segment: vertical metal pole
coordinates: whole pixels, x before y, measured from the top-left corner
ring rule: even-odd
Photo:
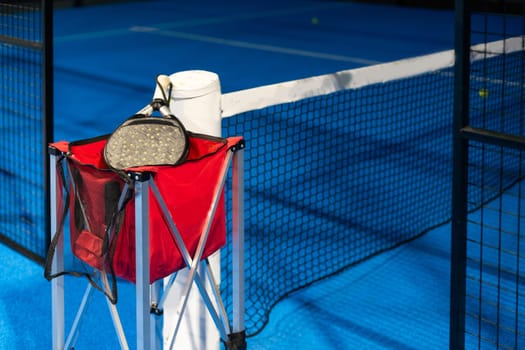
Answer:
[[[136,272],[136,312],[137,350],[145,350],[156,349],[154,332],[152,332],[152,327],[154,323],[151,319],[150,308],[150,258],[149,254],[150,250],[149,229],[149,174],[142,174],[137,173],[133,174],[135,182],[135,228]]]
[[[64,336],[65,332],[64,319],[64,277],[60,276],[51,280],[52,336],[52,350],[61,350],[64,344]],[[57,178],[56,167],[58,154],[49,154],[49,169],[50,179],[49,183],[50,199],[49,207],[50,209],[50,226],[47,234],[51,238],[54,234],[58,234],[58,216],[61,210],[57,207],[59,202],[58,198],[59,194],[57,187]],[[64,266],[64,244],[63,235],[61,235],[56,247],[52,264],[51,271],[62,271]]]
[[[468,155],[468,140],[462,136],[462,129],[469,124],[469,100],[470,34],[470,15],[469,6],[470,0],[455,0],[455,70],[453,140],[453,165],[452,224],[451,257],[450,320],[449,349],[464,349],[465,339],[465,298],[466,292],[467,207]]]
[[[54,121],[53,112],[54,108],[53,99],[54,94],[53,75],[53,1],[41,0],[42,16],[42,27],[43,53],[42,70],[43,74],[42,91],[43,118],[42,122],[43,132],[43,150],[42,154],[44,165],[44,184],[45,196],[44,215],[45,251],[42,253],[45,254],[49,246],[51,237],[46,232],[52,232],[50,220],[51,215],[50,206],[50,196],[55,195],[49,188],[50,179],[49,166],[49,158],[46,152],[48,144],[53,141],[54,135]]]
[[[242,149],[235,152],[232,164],[232,263],[233,279],[232,283],[233,319],[232,332],[241,337],[237,341],[241,344],[241,348],[246,348],[244,336],[245,326],[245,321],[244,317],[245,313],[244,280],[244,152]]]

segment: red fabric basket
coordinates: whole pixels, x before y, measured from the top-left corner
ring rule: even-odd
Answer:
[[[65,153],[76,188],[70,187],[70,234],[71,248],[74,255],[94,268],[103,269],[129,281],[135,282],[135,208],[133,198],[128,202],[120,219],[118,232],[113,233],[110,240],[106,236],[106,228],[115,213],[115,206],[125,182],[118,174],[108,168],[103,157],[103,151],[107,136],[74,142],[58,142],[50,145]],[[207,216],[213,214],[213,219],[202,258],[206,258],[224,245],[226,240],[225,208],[223,192],[219,194],[219,200],[215,213],[209,213],[215,197],[215,188],[222,179],[220,170],[227,158],[227,152],[242,141],[242,137],[216,138],[202,135],[190,134],[190,150],[186,162],[175,166],[149,166],[127,169],[136,172],[146,172],[150,173],[167,205],[169,212],[189,252],[193,257],[201,236],[204,232]],[[149,207],[150,249],[150,282],[154,282],[186,266],[168,225],[164,214],[150,189]]]

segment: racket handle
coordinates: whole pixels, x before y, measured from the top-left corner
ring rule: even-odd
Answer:
[[[169,99],[171,95],[171,82],[168,75],[161,74],[156,77],[156,85],[153,97],[152,102],[144,107],[144,108],[137,112],[137,114],[150,115],[155,111],[159,111],[160,109],[162,115],[165,116],[169,114],[169,108],[167,107],[169,104]]]
[[[156,81],[156,87],[154,93],[153,100],[161,100],[165,102],[166,103],[168,103],[169,97],[170,95],[171,83],[168,75],[161,74],[157,76]]]

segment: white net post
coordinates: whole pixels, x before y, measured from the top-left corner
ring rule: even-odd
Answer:
[[[199,70],[177,72],[169,76],[172,84],[172,93],[170,103],[170,110],[183,123],[188,131],[221,137],[221,93],[218,75],[211,72]],[[211,350],[220,348],[220,338],[219,333],[214,324],[199,293],[197,288],[192,288],[184,315],[173,348],[178,349]],[[178,272],[176,281],[170,291],[165,303],[164,324],[163,328],[164,348],[169,349],[168,340],[175,321],[175,315],[170,315],[169,310],[174,310],[179,300],[188,276],[188,270],[184,269]],[[209,258],[210,266],[216,279],[220,282],[220,256],[218,252]],[[204,276],[202,269],[198,272]],[[207,286],[209,294],[212,290]]]

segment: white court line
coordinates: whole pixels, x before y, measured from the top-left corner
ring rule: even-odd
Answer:
[[[129,28],[120,28],[118,29],[108,30],[91,32],[75,34],[70,35],[56,36],[54,38],[54,42],[57,43],[76,41],[88,39],[92,39],[105,38],[112,36],[124,35],[129,34]]]
[[[336,61],[357,63],[367,65],[381,63],[378,61],[365,59],[357,57],[330,54],[319,52],[295,49],[271,45],[259,44],[210,36],[177,31],[159,29],[155,27],[137,27],[139,26],[130,28],[131,31],[154,33],[156,34],[184,39],[204,42],[228,46],[252,49],[269,52],[273,52],[292,55],[317,58]]]

